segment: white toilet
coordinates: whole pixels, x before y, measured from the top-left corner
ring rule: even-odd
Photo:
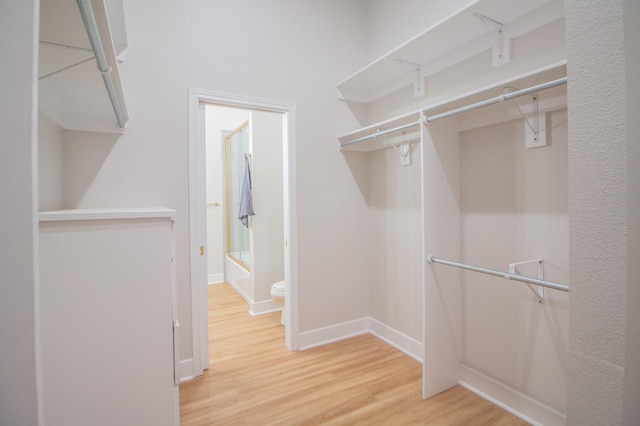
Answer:
[[[284,309],[285,299],[285,281],[281,281],[274,283],[271,287],[271,296],[273,300],[277,303],[282,306],[281,323],[284,327],[285,323]]]

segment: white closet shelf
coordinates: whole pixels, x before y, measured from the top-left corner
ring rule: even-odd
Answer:
[[[92,220],[131,219],[167,218],[173,220],[176,218],[176,210],[163,207],[155,207],[151,208],[130,208],[76,209],[39,212],[39,222],[83,221]]]
[[[479,18],[478,14],[503,24],[504,57],[496,60],[501,64],[509,61],[509,40],[527,33],[564,17],[564,5],[562,0],[476,0],[466,7],[438,22],[408,41],[366,66],[337,85],[340,99],[364,103],[370,102],[406,86],[414,84],[414,95],[419,96],[423,90],[424,78],[457,64],[484,51],[492,49],[496,50],[498,45],[495,39],[497,28],[492,28],[492,23]]]
[[[39,107],[42,112],[63,129],[81,131],[91,131],[121,134],[125,131],[118,126],[112,103],[106,89],[101,72],[97,69],[96,60],[76,0],[41,0],[39,64]],[[123,0],[91,0],[90,3],[93,10],[104,55],[110,69],[109,76],[115,98],[125,122],[128,117],[125,99],[117,63],[122,60],[127,46],[127,41],[124,17]]]
[[[497,96],[503,93],[505,87],[521,89],[561,78],[566,77],[566,60],[515,76],[511,78],[495,82],[489,85],[442,100],[435,100],[422,106],[417,110],[346,133],[337,137],[341,150],[348,151],[368,152],[388,148],[395,144],[419,141],[419,126],[406,131],[406,136],[399,132],[369,139],[361,142],[351,143],[353,141],[366,136],[405,125],[420,120],[420,115],[423,111],[429,115],[434,114]],[[556,109],[566,104],[564,99],[544,102],[544,96],[540,111]],[[518,115],[504,117],[507,119],[516,119]],[[563,88],[558,90],[567,90]]]
[[[416,136],[420,129],[417,125],[405,131],[405,136],[401,132],[382,136],[356,143],[351,142],[371,134],[379,133],[391,129],[420,121],[420,109],[388,120],[379,122],[345,134],[338,137],[340,145],[340,149],[344,151],[351,151],[368,152],[392,147],[393,145],[405,142],[412,142],[419,138],[419,134]],[[341,145],[345,143],[349,145]]]

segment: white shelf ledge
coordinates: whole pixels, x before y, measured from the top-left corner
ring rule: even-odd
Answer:
[[[124,208],[102,209],[76,209],[49,211],[39,213],[39,222],[83,221],[92,220],[132,219],[168,218],[175,221],[176,215],[176,210],[161,207],[155,208]]]
[[[564,17],[564,5],[562,0],[476,0],[468,6],[437,23],[385,55],[366,66],[337,85],[340,99],[355,102],[367,103],[425,78],[494,47],[496,43],[481,20],[474,14],[479,14],[503,23],[503,35],[506,42]],[[416,77],[416,68],[407,67],[406,62],[421,66]],[[419,87],[414,93],[422,94]]]
[[[375,123],[341,135],[337,137],[339,144],[345,143],[376,132],[398,127],[418,120],[421,110],[430,114],[441,112],[445,109],[451,109],[500,95],[505,87],[525,88],[560,78],[566,77],[566,61],[561,61],[510,78],[498,81],[471,91],[460,94],[444,100],[438,100],[426,103],[418,109],[408,113],[389,119]],[[418,128],[414,128],[408,135],[404,135],[396,133],[344,146],[339,149],[346,151],[368,152],[388,148],[395,144],[402,143],[405,138],[419,139]],[[504,115],[505,120],[519,117]],[[546,108],[553,109],[558,105],[550,105]]]

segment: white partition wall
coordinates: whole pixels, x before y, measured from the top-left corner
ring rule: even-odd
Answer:
[[[458,259],[461,252],[460,241],[460,154],[459,133],[449,122],[443,121],[423,127],[423,188],[425,254],[443,258]],[[460,376],[461,339],[461,294],[460,271],[456,269],[442,268],[435,265],[427,265],[425,272],[424,312],[425,317],[423,397],[428,398],[457,384]]]
[[[36,79],[38,32],[37,18],[38,1],[3,0],[0,9],[0,53],[2,57],[2,74],[0,106],[0,196],[4,207],[0,224],[0,286],[2,290],[0,301],[0,425],[36,425],[39,420],[39,394],[37,302],[38,287],[37,270],[37,224],[35,218],[37,202],[34,192],[37,187],[34,153],[36,149],[36,138],[37,90],[34,83]]]
[[[40,306],[42,347],[43,409],[45,424],[52,426],[79,425],[177,425],[177,388],[174,377],[173,298],[173,211],[165,209],[156,211],[69,211],[40,213],[40,260],[41,282]]]

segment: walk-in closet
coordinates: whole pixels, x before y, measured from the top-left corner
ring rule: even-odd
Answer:
[[[366,243],[370,256],[370,308],[372,316],[393,335],[406,337],[393,343],[424,363],[423,395],[426,399],[459,383],[532,423],[564,424],[566,406],[569,269],[568,183],[568,150],[566,96],[566,63],[563,1],[479,0],[436,24],[338,84],[340,98],[359,107],[352,112],[363,119],[361,128],[337,137],[346,159],[355,165],[354,156],[366,164],[367,175],[353,173],[369,204],[370,236]]]

